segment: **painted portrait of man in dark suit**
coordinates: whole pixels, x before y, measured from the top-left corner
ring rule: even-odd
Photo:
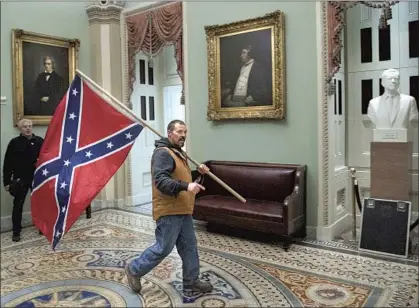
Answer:
[[[221,108],[236,107],[261,106],[272,105],[272,63],[271,40],[271,29],[266,29],[257,31],[220,38],[221,96]]]
[[[30,42],[22,42],[23,78],[24,116],[52,116],[55,110],[66,91],[69,85],[69,52],[67,47],[62,47]]]
[[[34,105],[38,107],[36,108],[40,115],[52,115],[55,110],[65,91],[63,79],[54,69],[54,60],[49,56],[44,57],[44,72],[40,73],[36,79],[35,86],[35,94],[34,96],[35,100]]]

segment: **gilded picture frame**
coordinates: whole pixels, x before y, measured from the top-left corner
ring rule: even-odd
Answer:
[[[284,13],[278,10],[260,17],[221,25],[205,26],[207,45],[208,73],[208,82],[209,100],[207,114],[207,119],[211,121],[235,119],[275,119],[280,120],[285,118],[286,99],[285,94],[285,48]],[[251,67],[250,71],[245,67]]]
[[[20,119],[25,118],[31,119],[34,125],[49,125],[54,111],[61,99],[65,94],[76,73],[78,54],[80,43],[79,39],[70,39],[26,31],[19,29],[12,29],[12,64],[13,92],[13,108],[14,120],[15,126]]]

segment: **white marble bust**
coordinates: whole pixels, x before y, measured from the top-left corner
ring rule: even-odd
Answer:
[[[399,93],[399,72],[394,69],[388,69],[381,74],[382,85],[385,90],[383,94],[370,100],[368,108],[368,116],[377,129],[407,129],[412,122],[418,120],[419,116],[415,98],[411,96]]]

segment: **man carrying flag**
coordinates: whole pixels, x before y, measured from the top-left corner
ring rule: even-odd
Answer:
[[[31,203],[32,218],[34,223],[48,239],[54,250],[62,237],[67,232],[119,168],[126,158],[135,140],[144,127],[122,112],[113,107],[110,103],[92,89],[93,88],[77,73],[67,92],[57,107],[47,131],[34,175]]]
[[[210,283],[199,280],[200,265],[192,215],[194,206],[195,195],[206,188],[192,181],[191,171],[187,163],[186,154],[182,151],[186,138],[187,129],[185,123],[179,120],[173,120],[167,127],[168,138],[162,138],[155,143],[156,148],[152,157],[152,176],[153,216],[157,226],[155,231],[156,243],[144,251],[141,256],[125,266],[128,283],[135,293],[139,293],[142,289],[141,278],[155,267],[176,247],[182,261],[183,290],[198,292],[210,292],[213,288]],[[203,175],[210,170],[202,163],[197,170]]]

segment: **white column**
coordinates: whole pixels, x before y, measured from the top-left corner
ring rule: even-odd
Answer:
[[[122,70],[120,65],[114,65],[120,63],[121,53],[120,18],[124,3],[123,1],[98,1],[85,9],[89,19],[90,44],[91,58],[91,78],[118,99],[122,100]],[[121,206],[124,204],[125,196],[125,164],[121,167],[96,198],[92,205],[95,208],[101,208]]]

